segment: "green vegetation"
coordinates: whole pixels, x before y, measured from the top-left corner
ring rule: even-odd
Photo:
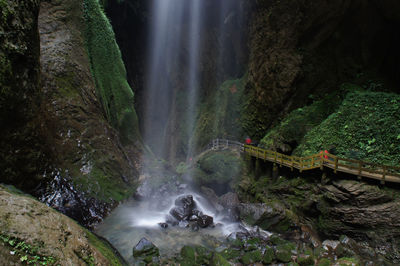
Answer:
[[[11,236],[0,234],[0,241],[11,248],[12,250],[11,252],[17,256],[18,256],[21,263],[25,263],[29,265],[54,265],[57,261],[57,259],[53,257],[40,254],[40,250],[44,245],[41,243],[37,245],[33,245],[29,244],[22,240]]]
[[[90,60],[92,73],[95,81],[98,95],[102,104],[108,121],[120,132],[123,143],[133,143],[140,139],[138,128],[138,121],[136,113],[134,109],[134,95],[132,90],[126,80],[126,71],[122,60],[120,51],[115,39],[114,33],[111,26],[100,5],[98,0],[84,0],[84,9],[86,25],[85,34],[86,44]]]
[[[92,245],[109,261],[110,265],[116,266],[123,265],[125,264],[123,260],[113,252],[113,247],[108,244],[107,242],[103,241],[97,237],[92,233],[85,229],[88,240],[91,245]]]
[[[232,80],[227,80],[219,87],[217,91],[207,97],[206,101],[200,108],[200,115],[196,123],[196,127],[191,141],[196,147],[201,148],[206,146],[213,139],[217,138],[240,139],[243,135],[241,123],[241,117],[242,97],[247,77],[246,75],[240,79]]]
[[[230,183],[232,187],[239,179],[241,175],[243,167],[243,162],[239,154],[231,151],[211,151],[206,153],[200,157],[195,168],[191,169],[192,176],[195,182],[200,185],[225,184]]]
[[[295,150],[294,154],[303,156],[314,154],[322,150],[334,147],[338,156],[389,165],[399,165],[400,161],[400,95],[390,93],[363,91],[355,91],[348,94],[337,111],[331,115],[319,125],[306,134],[299,147]]]
[[[268,132],[260,142],[260,145],[265,148],[275,150],[278,148],[285,151],[291,151],[292,147],[288,147],[287,143],[300,143],[306,133],[318,125],[337,109],[342,100],[340,91],[331,94],[321,100],[317,101],[310,105],[302,108],[299,108],[290,113],[279,125]],[[346,89],[346,87],[342,86],[342,91]]]

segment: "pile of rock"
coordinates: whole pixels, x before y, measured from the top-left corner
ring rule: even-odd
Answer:
[[[166,223],[161,223],[160,226],[166,228],[169,224],[173,226],[178,226],[186,228],[189,227],[196,232],[200,228],[205,228],[210,226],[214,226],[213,217],[202,213],[201,211],[196,208],[196,204],[194,200],[192,195],[184,195],[179,197],[175,201],[175,206],[171,209],[167,218]]]

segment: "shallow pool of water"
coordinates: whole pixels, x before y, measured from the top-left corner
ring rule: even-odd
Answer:
[[[132,252],[133,247],[138,243],[141,238],[145,237],[156,245],[159,249],[162,256],[171,256],[179,252],[184,245],[201,245],[213,249],[218,248],[225,240],[228,235],[233,232],[240,231],[241,225],[237,223],[226,222],[222,215],[218,215],[216,211],[208,204],[206,199],[197,194],[191,192],[183,194],[191,194],[196,202],[197,209],[208,215],[213,216],[215,227],[202,228],[198,231],[193,231],[189,228],[180,228],[178,225],[173,227],[169,225],[166,229],[161,228],[159,224],[165,222],[165,218],[174,204],[175,199],[178,195],[157,201],[130,201],[123,204],[117,208],[96,228],[95,232],[99,235],[104,237],[115,247],[128,262],[133,263]]]

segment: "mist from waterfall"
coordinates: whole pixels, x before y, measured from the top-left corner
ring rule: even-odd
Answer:
[[[148,41],[148,46],[145,85],[145,100],[143,114],[142,132],[145,144],[150,148],[155,156],[160,159],[169,159],[171,154],[180,153],[181,158],[191,158],[195,149],[190,143],[190,139],[194,131],[199,103],[199,93],[202,83],[201,63],[203,59],[203,46],[205,39],[204,32],[214,30],[205,25],[211,20],[216,21],[215,30],[212,34],[217,42],[212,46],[218,49],[215,60],[216,68],[216,80],[220,75],[219,70],[224,64],[223,60],[226,56],[224,49],[225,45],[236,45],[227,43],[227,39],[221,37],[226,29],[232,30],[232,21],[237,20],[240,0],[209,1],[205,0],[152,0],[150,10],[150,35]],[[172,141],[172,137],[180,136],[179,143]],[[177,151],[178,145],[184,147]]]

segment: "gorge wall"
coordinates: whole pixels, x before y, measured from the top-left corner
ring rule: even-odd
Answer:
[[[141,149],[141,139],[137,132],[138,126],[133,105],[133,93],[125,79],[125,69],[109,23],[97,1],[40,1],[16,1],[11,4],[7,1],[2,1],[3,12],[1,26],[6,38],[2,37],[1,102],[2,145],[1,182],[12,184],[35,195],[50,206],[54,207],[85,225],[89,226],[99,221],[115,203],[133,194],[136,187]],[[96,34],[103,38],[95,41],[91,36]],[[100,30],[93,26],[93,20],[100,26]],[[97,53],[96,47],[102,48],[104,53]],[[104,76],[101,71],[108,71],[109,76]],[[94,49],[93,42],[97,45]]]

